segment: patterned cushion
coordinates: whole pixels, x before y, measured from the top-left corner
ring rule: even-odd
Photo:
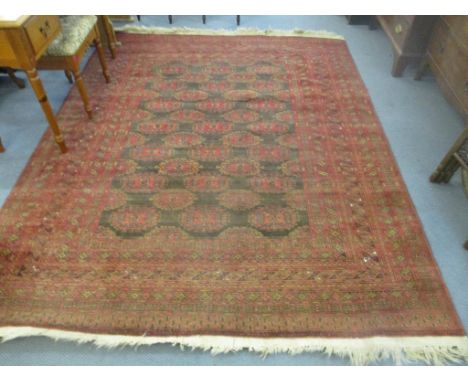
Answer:
[[[60,16],[61,27],[62,31],[57,37],[49,46],[46,52],[46,55],[53,56],[67,56],[75,54],[95,24],[97,20],[97,16]]]

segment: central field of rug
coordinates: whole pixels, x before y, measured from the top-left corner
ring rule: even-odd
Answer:
[[[61,155],[48,131],[45,135],[0,213],[0,336],[7,338],[31,334],[67,338],[71,332],[83,333],[77,340],[98,340],[100,335],[125,335],[115,342],[138,344],[141,335],[153,342],[164,342],[163,336],[172,336],[171,342],[214,348],[208,337],[191,343],[188,336],[203,335],[246,339],[247,348],[269,352],[279,350],[302,351],[328,347],[327,340],[379,337],[416,338],[430,338],[448,354],[464,352],[443,339],[463,339],[465,333],[455,311],[366,90],[344,41],[337,38],[242,36],[193,36],[120,34],[123,45],[110,65],[113,82],[107,86],[102,80],[97,59],[92,57],[83,75],[96,110],[94,120],[88,121],[76,88],[72,90],[58,116],[70,153]],[[269,349],[259,338],[283,339],[281,345]],[[295,346],[295,338],[311,340]],[[337,344],[330,351],[345,351]],[[378,351],[389,350],[382,344]],[[223,350],[236,350],[234,345]]]

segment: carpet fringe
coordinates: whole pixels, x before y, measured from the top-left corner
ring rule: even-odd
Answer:
[[[200,349],[204,351],[209,351],[214,355],[245,350],[259,353],[264,357],[270,354],[283,353],[288,353],[292,355],[308,352],[321,352],[330,356],[334,355],[349,359],[353,365],[364,365],[386,359],[391,359],[397,364],[402,364],[406,362],[421,362],[431,365],[439,365],[454,364],[468,361],[468,337],[454,336],[388,337],[348,338],[258,338],[200,335],[192,336],[135,336],[96,334],[29,327],[1,327],[0,332],[1,342],[9,341],[20,337],[43,336],[56,340],[72,341],[78,343],[92,343],[98,347],[111,348],[127,346],[138,347],[143,345],[164,344],[170,344],[181,348]]]
[[[157,34],[194,35],[208,35],[231,36],[282,36],[303,37],[316,38],[337,39],[344,40],[344,37],[336,33],[323,30],[303,30],[299,29],[289,30],[270,29],[248,28],[239,28],[235,30],[215,29],[187,28],[185,27],[171,28],[125,25],[121,27],[115,27],[114,29],[119,32],[146,34]]]

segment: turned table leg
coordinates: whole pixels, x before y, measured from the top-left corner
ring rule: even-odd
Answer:
[[[35,68],[29,70],[27,70],[26,73],[36,96],[40,104],[51,129],[53,130],[54,138],[60,149],[62,153],[66,153],[67,149],[62,135],[51,107],[48,101],[47,96],[44,89],[41,81]]]

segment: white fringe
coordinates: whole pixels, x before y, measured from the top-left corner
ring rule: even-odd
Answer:
[[[45,336],[55,340],[64,340],[79,343],[94,343],[97,347],[112,348],[123,346],[131,346],[136,347],[144,345],[165,344],[179,345],[182,350],[186,347],[210,351],[213,355],[244,350],[261,353],[265,357],[269,354],[282,353],[297,354],[305,352],[323,352],[329,356],[334,355],[349,359],[353,365],[364,365],[386,359],[392,359],[397,365],[406,362],[420,362],[437,365],[460,363],[468,361],[468,337],[451,336],[403,337],[336,338],[255,338],[201,335],[193,336],[167,336],[167,337],[96,334],[29,327],[1,327],[0,336],[3,342],[22,337],[35,336]]]
[[[337,39],[344,40],[344,37],[336,33],[322,30],[315,31],[313,30],[302,30],[298,29],[290,30],[266,29],[266,30],[255,28],[239,28],[235,30],[215,29],[188,28],[182,27],[174,28],[154,27],[127,25],[114,28],[117,31],[122,32],[142,34],[157,34],[194,35],[209,35],[232,36],[282,36],[303,37],[316,38]]]

